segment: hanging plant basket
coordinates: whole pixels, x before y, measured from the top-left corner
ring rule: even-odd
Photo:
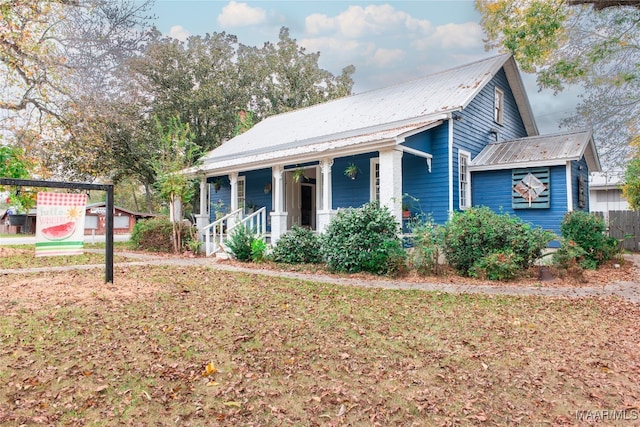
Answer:
[[[9,224],[12,226],[24,226],[26,223],[27,215],[25,214],[12,214],[8,216],[9,218]]]
[[[350,163],[347,167],[344,172],[344,175],[348,177],[353,180],[357,179],[358,173],[359,171],[357,167],[354,163]]]
[[[293,181],[297,183],[301,181],[304,182],[306,179],[305,173],[305,169],[301,168],[297,168],[293,173]]]
[[[216,193],[220,190],[223,185],[223,183],[222,179],[218,178],[219,179],[215,179],[212,183],[213,188]]]

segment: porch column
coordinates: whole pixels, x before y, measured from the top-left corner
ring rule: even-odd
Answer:
[[[228,175],[230,182],[230,211],[229,213],[233,212],[238,209],[238,188],[237,184],[238,180],[238,172],[233,172]],[[227,221],[228,227],[232,227],[235,222],[235,217],[230,217]]]
[[[333,159],[323,159],[320,163],[321,175],[322,173],[321,190],[321,204],[320,209],[318,212],[318,218],[317,231],[322,232],[326,229],[332,217],[332,197],[331,178]]]
[[[380,204],[387,207],[395,218],[398,223],[402,224],[402,152],[391,149],[379,151],[380,185]]]
[[[275,244],[279,240],[280,236],[287,231],[287,212],[284,211],[284,191],[283,168],[280,164],[272,168],[272,172],[274,181],[273,193],[274,191],[274,199],[273,212],[270,213],[271,217],[271,244]]]
[[[208,197],[206,177],[202,177],[200,181],[199,194],[200,192],[200,206],[199,213],[195,215],[196,219],[196,226],[200,231],[199,235],[201,241],[204,241],[204,236],[202,232],[203,228],[207,226],[209,222]]]

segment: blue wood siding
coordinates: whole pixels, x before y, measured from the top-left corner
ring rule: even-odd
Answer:
[[[402,159],[403,171],[403,195],[409,195],[411,199],[417,199],[417,201],[410,201],[412,214],[422,214],[430,216],[438,223],[445,223],[448,218],[449,197],[448,186],[448,121],[442,125],[406,139],[405,145],[432,154],[432,172],[428,171],[426,159],[408,153],[404,154]]]
[[[464,110],[455,114],[461,119],[454,121],[454,130],[453,177],[454,209],[459,211],[459,170],[458,159],[459,151],[463,150],[471,153],[471,159],[475,158],[486,145],[496,140],[496,136],[489,131],[496,128],[499,132],[499,140],[505,140],[519,138],[527,136],[526,130],[512,92],[503,69],[501,69]],[[503,119],[502,124],[496,123],[493,118],[494,110],[494,99],[496,86],[504,92]],[[479,192],[484,187],[477,187]]]
[[[270,231],[270,218],[269,213],[272,209],[272,193],[265,194],[264,190],[265,184],[272,182],[272,174],[270,168],[238,173],[240,177],[245,176],[245,199],[247,204],[255,204],[259,208],[266,207],[267,213],[267,230]],[[222,213],[229,213],[231,204],[231,190],[228,176],[212,177],[207,179],[208,184],[212,184],[215,180],[219,179],[224,183],[217,192],[212,185],[209,185],[210,214],[209,219],[212,223],[216,217],[216,207],[221,201],[224,206]]]
[[[507,213],[518,216],[524,221],[560,235],[560,224],[564,215],[567,211],[567,197],[566,166],[550,166],[550,207],[546,209],[512,209],[512,173],[511,169],[505,170],[476,172],[472,173],[472,206],[486,206],[498,213]]]
[[[222,181],[222,185],[220,189],[216,191],[213,185],[209,185],[209,199],[210,203],[209,210],[210,214],[209,217],[209,221],[212,222],[216,219],[216,210],[215,206],[219,206],[221,202],[224,206],[222,213],[228,213],[230,208],[231,196],[230,182],[229,181],[228,176],[222,176],[220,177],[211,177],[207,178],[207,183],[211,184],[218,179]]]
[[[363,154],[339,158],[334,159],[331,176],[332,180],[332,209],[351,207],[359,207],[367,203],[371,200],[370,189],[370,159],[379,157],[377,152]],[[344,170],[353,162],[359,170],[358,178],[353,180],[344,174]]]
[[[272,184],[272,173],[270,168],[240,173],[239,176],[245,176],[246,205],[253,204],[258,205],[258,208],[265,207],[268,213],[272,210],[272,193],[270,192],[265,194],[264,190],[265,184]]]
[[[580,161],[571,161],[571,166],[573,207],[574,210],[589,211],[589,188],[588,184],[589,180],[589,169],[586,160],[583,156]],[[584,181],[585,203],[583,207],[579,207],[579,181],[581,177]]]

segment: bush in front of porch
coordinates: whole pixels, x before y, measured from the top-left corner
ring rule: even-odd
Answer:
[[[274,247],[272,256],[274,261],[280,263],[294,264],[309,263],[318,263],[322,262],[320,237],[311,230],[294,225],[292,229],[282,235]]]
[[[406,266],[405,262],[406,256],[400,237],[401,233],[399,225],[388,209],[380,207],[377,202],[371,202],[359,208],[351,208],[339,212],[331,221],[321,238],[322,253],[327,266],[330,271],[351,273],[360,272],[368,272],[376,274],[383,274],[396,275],[405,271]]]

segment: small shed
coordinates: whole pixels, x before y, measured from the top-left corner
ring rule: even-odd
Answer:
[[[12,225],[9,220],[9,210],[0,210],[0,234],[35,234],[36,218],[36,212],[33,208],[27,215],[26,220],[24,225]]]
[[[105,234],[106,218],[106,202],[98,202],[86,206],[85,219],[85,235],[101,235]],[[128,234],[132,232],[137,220],[145,218],[154,217],[154,214],[135,212],[116,206],[114,208],[114,234]]]

